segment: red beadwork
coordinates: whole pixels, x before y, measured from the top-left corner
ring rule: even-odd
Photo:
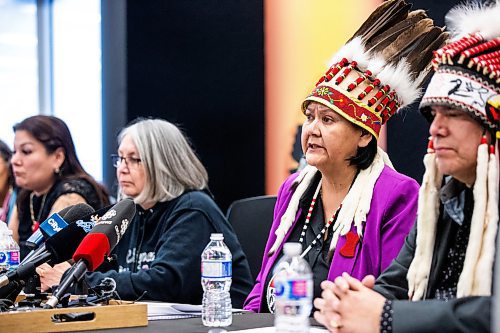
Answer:
[[[485,52],[487,50],[497,47],[500,43],[500,39],[494,39],[489,41],[470,48],[463,51],[462,51],[460,56],[459,63],[462,64],[466,58],[469,58],[477,54]]]
[[[322,76],[316,84],[316,86],[326,81],[327,82],[331,80],[340,70],[341,69],[348,64],[347,58],[343,58],[341,61],[336,64],[331,66],[328,70],[323,77]]]
[[[351,62],[351,64],[348,66],[347,66],[336,80],[335,83],[336,85],[340,84],[351,71],[353,67]]]
[[[380,80],[378,79],[376,79],[372,82],[374,83],[369,84],[364,90],[364,91],[359,94],[357,98],[359,99],[357,100],[361,100],[366,97],[367,94],[371,92],[374,88],[380,84]]]
[[[490,145],[489,147],[490,149],[489,150],[490,154],[495,154],[495,146],[494,145]]]
[[[381,113],[385,116],[383,118],[385,121],[389,119],[395,112],[399,106],[396,100],[395,99],[396,94],[395,91],[392,91],[389,95],[389,103],[384,109]]]
[[[433,65],[435,68],[435,61],[445,64],[453,65],[453,60],[452,60],[455,56],[463,51],[468,49],[484,40],[482,36],[478,34],[474,34],[472,35],[464,36],[459,40],[449,44],[445,46],[438,52],[436,52],[434,58]],[[459,58],[459,63],[461,63],[460,60]]]
[[[349,91],[349,92],[356,88],[358,85],[366,79],[366,76],[363,74],[361,74],[354,82],[348,85],[347,91]]]
[[[386,106],[392,99],[395,94],[394,92],[390,92],[392,93],[390,94],[383,99],[380,104],[376,107],[376,111],[379,112],[381,112],[384,108],[384,112]],[[383,112],[382,113],[383,115]]]
[[[390,86],[388,85],[384,85],[375,95],[375,96],[368,101],[368,106],[371,106],[375,104],[381,98],[390,90]]]
[[[486,136],[483,135],[481,139],[481,144],[486,144],[487,143],[487,139]]]
[[[470,59],[470,62],[472,62],[475,64],[479,63],[483,61],[491,61],[499,58],[500,56],[500,50],[498,50],[493,52],[492,52],[477,56]]]
[[[359,77],[352,83],[348,85],[347,91],[349,91],[349,92],[353,90],[361,84],[364,80],[369,79],[371,78],[372,73],[370,70],[366,70],[363,74],[362,72]],[[354,63],[355,65],[355,62],[354,62],[350,64],[352,65]]]

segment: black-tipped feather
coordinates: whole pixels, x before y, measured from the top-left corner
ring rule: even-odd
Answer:
[[[443,32],[443,29],[437,27],[433,27],[429,32],[424,35],[420,36],[419,40],[413,43],[412,47],[407,49],[407,53],[402,55],[407,58],[407,61],[410,65],[410,69],[416,76],[426,68],[431,61],[433,57],[433,51],[443,46],[447,38],[448,34]]]
[[[414,25],[410,27],[405,31],[400,34],[396,40],[392,43],[383,49],[382,53],[383,57],[389,61],[389,63],[396,62],[400,59],[408,54],[422,36],[425,36],[428,32],[432,30],[433,25],[433,21],[430,19],[425,19],[419,21]]]
[[[403,2],[404,6],[400,7],[394,7],[389,9],[386,14],[379,17],[372,28],[367,30],[362,39],[364,43],[368,43],[371,39],[399,22],[400,22],[407,18],[411,5]]]
[[[348,42],[356,37],[361,36],[366,36],[370,35],[373,36],[374,29],[378,29],[382,26],[386,25],[389,21],[388,19],[391,15],[393,13],[398,10],[402,7],[407,5],[404,0],[390,0],[385,2],[377,8],[354,34]]]
[[[384,32],[375,37],[364,46],[370,52],[378,52],[384,49],[388,45],[394,41],[400,34],[407,30],[414,25],[419,21],[427,18],[427,16],[423,10],[418,10],[409,13],[406,19],[396,24],[392,27],[388,29]]]

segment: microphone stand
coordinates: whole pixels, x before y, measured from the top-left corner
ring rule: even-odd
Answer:
[[[51,309],[55,307],[59,302],[66,292],[74,283],[79,281],[87,271],[87,266],[85,261],[81,260],[71,267],[66,276],[57,289],[45,304],[43,309]]]

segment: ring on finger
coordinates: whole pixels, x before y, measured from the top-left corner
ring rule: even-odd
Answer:
[[[339,329],[337,328],[341,328],[344,326],[335,320],[331,320],[330,322],[330,326],[332,326],[334,328]]]

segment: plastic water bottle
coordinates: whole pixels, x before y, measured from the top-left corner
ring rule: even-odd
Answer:
[[[276,291],[275,324],[275,333],[285,332],[290,333],[300,333],[309,332],[309,318],[312,308],[313,286],[312,273],[308,264],[304,259],[300,257],[302,247],[300,243],[286,243],[284,246],[284,255],[275,268],[276,277],[274,283]]]
[[[12,270],[16,269],[19,265],[20,259],[20,250],[19,246],[15,241],[12,236],[12,230],[9,230],[2,221],[2,226],[0,232],[0,271],[7,270]]]
[[[8,230],[6,237],[7,237],[9,246],[8,247],[8,254],[9,270],[13,270],[17,268],[19,266],[20,260],[20,248],[18,244],[14,239],[13,236],[13,232],[12,230]]]
[[[0,272],[9,270],[8,257],[7,246],[7,242],[5,238],[5,234],[7,233],[8,229],[7,225],[2,221],[0,221]]]
[[[204,292],[202,303],[202,319],[203,325],[213,327],[222,327],[231,325],[232,321],[232,308],[229,290],[232,280],[232,256],[230,251],[223,241],[223,234],[219,233],[212,233],[209,243],[204,250],[201,256],[201,281]]]

